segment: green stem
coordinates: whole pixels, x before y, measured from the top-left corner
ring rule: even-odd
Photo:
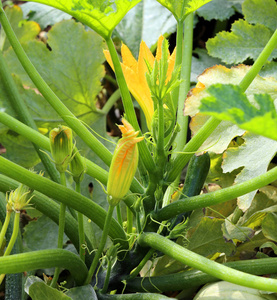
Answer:
[[[128,276],[128,280],[131,279],[136,278],[149,259],[150,259],[155,251],[155,249],[150,249],[145,256],[141,261],[137,267],[131,272],[129,278]]]
[[[35,174],[16,164],[11,162],[0,155],[0,172],[9,177],[27,185],[32,189],[39,191],[47,196],[67,205],[84,214],[85,215],[101,228],[103,227],[107,212],[97,204],[89,199],[79,194],[74,191],[52,181],[37,174]],[[113,219],[110,227],[109,234],[113,241],[120,244],[123,249],[128,249],[129,247],[126,235],[121,226]]]
[[[153,277],[135,278],[127,281],[128,291],[138,292],[146,290],[150,292],[156,292],[161,291],[165,292],[175,290],[173,291],[188,289],[194,287],[198,287],[207,283],[214,282],[218,281],[218,278],[202,272],[198,270],[191,270],[167,275]],[[276,273],[277,265],[277,258],[267,258],[263,259],[244,260],[225,263],[222,265],[238,270],[255,275],[274,274]]]
[[[0,50],[0,75],[9,96],[8,98],[14,110],[18,116],[21,121],[27,125],[37,131],[37,127],[28,109],[19,92],[5,61],[2,53]],[[53,164],[51,162],[49,158],[45,153],[41,152],[38,146],[34,142],[33,145],[45,168],[47,172],[53,181],[59,182],[59,175]]]
[[[113,106],[120,98],[121,94],[120,95],[120,91],[118,88],[109,98],[101,110],[102,113],[107,114]]]
[[[276,47],[277,43],[277,28],[275,31],[261,53],[256,60],[253,65],[247,73],[242,80],[239,85],[243,90],[243,91],[247,91],[246,90],[258,74],[272,52]]]
[[[61,203],[60,207],[59,222],[58,239],[58,243],[57,248],[62,249],[63,247],[63,239],[64,235],[65,223],[66,205],[63,203]],[[56,268],[54,274],[51,284],[52,288],[56,286],[60,271],[60,268]],[[65,173],[60,173],[61,182],[61,186],[62,185],[66,187],[66,178]]]
[[[159,211],[153,214],[154,218],[159,221],[167,220],[186,211],[190,211],[194,210],[198,208],[202,208],[221,203],[231,200],[255,190],[260,188],[269,184],[277,179],[277,166],[269,171],[252,179],[246,181],[235,185],[212,192],[188,198],[183,200],[179,200],[170,204]]]
[[[123,223],[120,204],[119,202],[116,207],[117,216],[117,220],[118,222],[121,226],[123,229]]]
[[[110,165],[112,157],[112,155],[108,149],[90,132],[84,124],[74,116],[71,112],[61,101],[47,84],[38,72],[26,54],[16,36],[4,11],[0,6],[0,21],[2,26],[17,57],[25,70],[35,85],[44,97],[48,102],[68,125],[71,129],[75,131],[78,135],[106,165]]]
[[[128,120],[133,127],[136,131],[140,131],[139,125],[136,116],[134,108],[130,94],[126,83],[120,63],[117,53],[111,38],[109,36],[106,41],[113,63],[116,77],[121,94],[125,112]],[[148,171],[153,172],[155,169],[155,165],[152,157],[150,152],[145,143],[146,142],[142,142],[138,144],[140,158],[143,162]]]
[[[85,250],[83,246],[84,245],[86,240],[85,241],[84,223],[83,214],[79,212],[78,213],[78,224],[79,242],[79,253],[80,257],[84,262],[85,260]],[[76,192],[81,194],[81,187],[80,182],[76,182],[76,184],[75,188]]]
[[[156,293],[141,293],[123,294],[105,294],[97,293],[97,296],[99,300],[171,300],[172,298]]]
[[[10,220],[12,212],[12,211],[7,210],[5,220],[0,233],[0,248],[2,247],[5,235],[7,231],[7,230]]]
[[[275,279],[259,277],[235,270],[226,266],[215,262],[209,259],[195,253],[181,246],[170,240],[155,233],[142,233],[138,239],[138,243],[142,246],[147,247],[151,247],[159,251],[160,251],[183,264],[200,270],[219,279],[234,283],[240,285],[252,288],[257,289],[274,292],[277,292],[277,280]]]
[[[104,284],[103,287],[101,291],[101,293],[105,294],[107,291],[109,283],[111,271],[111,262],[109,258],[108,257],[107,268]]]
[[[19,229],[20,217],[20,211],[16,211],[15,214],[14,220],[13,231],[11,238],[3,256],[8,256],[11,252],[14,245],[18,236]],[[1,284],[5,276],[5,273],[0,275],[0,284]]]
[[[89,284],[95,271],[98,264],[104,248],[105,246],[108,234],[109,228],[111,224],[112,216],[114,208],[114,206],[109,205],[109,208],[107,213],[103,230],[100,242],[96,253],[90,268],[88,274],[88,275],[84,283],[84,285]]]
[[[133,223],[133,214],[131,210],[127,207],[127,234],[131,234],[132,233]]]
[[[175,68],[179,67],[182,63],[183,41],[184,27],[183,21],[179,21],[181,20],[177,21],[177,28],[176,47],[176,53],[175,64],[174,68]],[[176,87],[172,92],[172,99],[174,106],[175,111],[179,110],[178,109],[179,88],[180,87]]]
[[[81,285],[85,279],[87,275],[87,269],[83,261],[76,255],[69,251],[61,249],[46,249],[48,250],[35,251],[19,254],[12,255],[4,257],[0,257],[0,273],[10,274],[40,269],[55,267],[65,268],[69,270],[76,281],[77,285]]]
[[[0,122],[19,134],[26,138],[32,142],[37,144],[41,148],[45,150],[50,151],[50,143],[48,138],[36,131],[29,127],[12,117],[5,113],[0,111]],[[105,185],[107,184],[108,172],[100,167],[96,164],[87,159],[86,160],[86,170],[87,174],[94,178],[95,178]],[[144,189],[137,180],[133,180],[130,188],[133,193],[137,193],[144,194]]]
[[[34,196],[31,200],[32,207],[38,210],[51,219],[57,224],[59,223],[59,217],[60,205],[46,196],[36,191],[34,191],[32,195]],[[65,232],[74,246],[78,251],[79,245],[79,237],[77,233],[76,234],[76,229],[78,225],[77,221],[72,217],[73,216],[66,211],[65,222]],[[19,185],[19,183],[10,178],[5,176],[1,174],[0,177],[0,191],[5,193],[11,189],[16,189]],[[93,258],[93,255],[86,255],[86,264],[90,264]],[[86,241],[88,249],[93,249],[90,241],[86,236]]]

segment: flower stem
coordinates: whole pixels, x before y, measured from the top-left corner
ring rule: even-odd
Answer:
[[[13,231],[11,238],[5,252],[3,256],[8,256],[11,252],[14,245],[18,236],[19,229],[20,217],[20,211],[16,211],[15,214],[14,220]],[[5,274],[1,274],[0,277],[0,284],[1,284],[5,276]]]
[[[134,108],[130,94],[126,83],[120,63],[118,56],[113,43],[111,37],[107,37],[106,41],[113,63],[115,72],[123,103],[127,119],[136,131],[140,131],[140,129],[136,116]],[[138,146],[140,154],[140,158],[149,172],[153,172],[155,169],[155,165],[152,157],[150,152],[145,143],[146,142],[140,142]]]
[[[133,214],[131,210],[127,207],[127,234],[131,234],[132,233],[133,223]]]
[[[3,225],[1,229],[0,236],[0,248],[2,247],[4,240],[5,235],[7,231],[7,230],[10,220],[12,212],[13,211],[7,210],[5,220]]]
[[[246,181],[235,185],[212,192],[176,201],[163,208],[159,211],[153,214],[154,218],[159,221],[167,220],[186,211],[190,211],[194,210],[198,208],[202,208],[221,203],[231,200],[255,190],[260,188],[269,184],[277,179],[277,166],[269,171],[252,179]]]
[[[66,204],[62,203],[61,203],[60,207],[59,222],[58,240],[58,244],[57,248],[62,249],[63,247],[63,240],[65,225],[65,218],[66,208]],[[55,287],[59,276],[60,270],[60,268],[56,268],[55,271],[54,276],[52,280],[51,285],[53,287]],[[61,181],[61,185],[65,186],[66,188],[66,177],[64,172],[62,173],[61,171],[60,175]]]
[[[79,253],[80,257],[84,262],[85,260],[85,250],[83,246],[84,245],[86,241],[85,240],[84,223],[83,214],[80,212],[78,212],[78,224],[79,242]],[[81,189],[80,182],[76,182],[76,184],[75,189],[77,193],[81,193]]]
[[[85,285],[89,284],[95,271],[98,264],[104,248],[106,243],[107,238],[111,223],[114,206],[109,205],[109,208],[107,213],[103,230],[99,246],[96,253],[92,263],[89,270],[87,277],[84,283],[84,285]]]
[[[277,280],[275,279],[260,277],[249,274],[233,269],[221,264],[215,262],[209,259],[195,253],[181,246],[170,240],[155,233],[143,233],[138,237],[138,242],[141,246],[150,247],[162,252],[167,255],[184,264],[202,271],[217,278],[240,285],[252,288],[257,289],[274,292],[277,292]]]
[[[3,28],[15,53],[21,64],[35,85],[44,97],[48,102],[68,125],[71,129],[75,131],[78,135],[92,150],[106,165],[110,165],[112,155],[108,149],[88,130],[84,124],[73,115],[69,109],[65,106],[48,85],[41,76],[36,69],[26,54],[16,36],[4,11],[2,7],[0,7],[0,21]]]
[[[101,110],[101,113],[106,114],[108,113],[113,106],[120,98],[120,91],[118,88],[109,98]]]

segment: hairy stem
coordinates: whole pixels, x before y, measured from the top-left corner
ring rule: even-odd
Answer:
[[[233,269],[221,264],[215,262],[209,259],[195,253],[181,246],[170,240],[155,233],[143,233],[138,237],[138,242],[141,246],[150,247],[162,252],[167,255],[186,265],[200,270],[219,279],[234,283],[240,285],[252,288],[257,289],[274,292],[277,292],[277,280],[275,279],[260,277],[249,274],[239,271]]]

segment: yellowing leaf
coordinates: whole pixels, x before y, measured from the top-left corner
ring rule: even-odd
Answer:
[[[84,0],[58,0],[60,1],[52,0],[36,0],[32,2],[36,2],[54,7],[63,11],[71,15],[83,23],[90,27],[98,33],[104,38],[108,38],[111,34],[116,25],[117,25],[129,10],[142,0],[96,0],[92,1]]]

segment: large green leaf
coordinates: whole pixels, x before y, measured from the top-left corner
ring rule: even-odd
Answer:
[[[156,44],[158,39],[161,34],[166,35],[170,34],[176,30],[176,20],[168,10],[157,2],[153,0],[142,0],[138,5],[128,12],[121,22],[118,25],[115,29],[114,33],[125,43],[132,52],[135,57],[138,57],[140,42],[143,40],[147,45],[150,48]]]
[[[96,97],[101,89],[101,80],[104,75],[104,69],[102,64],[104,60],[103,50],[103,41],[97,34],[92,31],[85,31],[84,26],[72,20],[67,20],[56,24],[49,32],[48,44],[51,50],[42,42],[35,41],[31,41],[23,45],[27,54],[44,79],[63,102],[75,115],[83,120],[95,119],[95,116],[98,115],[96,105]],[[19,76],[24,85],[34,88],[33,84],[19,63],[13,51],[11,50],[6,52],[5,57],[11,71]],[[56,119],[56,114],[51,118],[45,109],[41,107],[43,100],[41,97],[41,100],[34,104],[34,107],[39,109],[41,113],[40,122],[60,122],[60,118]]]
[[[225,0],[213,0],[200,8],[197,10],[197,14],[205,19],[209,21],[213,19],[216,19],[222,21],[227,19],[231,17],[235,12],[234,5],[231,1]]]
[[[207,3],[211,1],[212,0],[156,0],[172,12],[177,21],[184,21],[184,20],[189,13],[191,13],[195,11]]]
[[[73,17],[72,16],[64,12],[49,6],[38,3],[34,3],[30,2],[29,3],[25,3],[20,5],[21,9],[22,9],[24,18],[30,20],[37,22],[41,27],[43,29],[47,27],[49,25],[54,25],[54,24],[63,20],[71,19]]]
[[[229,84],[229,85],[216,84],[209,87],[208,90],[209,96],[201,100],[200,112],[211,115],[221,120],[230,121],[244,129],[263,136],[277,140],[277,115],[273,100],[268,94],[254,94],[254,100],[255,100],[253,104],[250,103],[247,97],[239,86]]]
[[[52,0],[36,0],[32,2],[36,2],[54,7],[63,11],[71,15],[83,23],[89,26],[104,38],[108,38],[111,34],[113,30],[116,26],[130,9],[142,0],[96,0],[92,1],[86,0],[58,0],[60,1]]]
[[[223,62],[231,64],[235,64],[240,63],[244,61],[249,58],[256,60],[258,56],[264,48],[267,43],[273,34],[272,30],[261,24],[250,25],[247,21],[240,19],[233,24],[230,32],[223,31],[217,34],[215,38],[209,39],[206,44],[208,52],[211,56],[220,58]],[[271,60],[277,56],[277,48],[271,54],[268,59]]]
[[[6,6],[5,9],[6,14],[17,37],[21,43],[26,42],[33,39],[38,35],[40,31],[40,27],[36,22],[23,20],[23,15],[22,11],[19,6],[14,6],[12,7]],[[0,30],[0,50],[4,51],[7,50],[10,45],[9,41],[6,37],[4,30]]]
[[[277,225],[277,214],[275,213],[269,213],[265,218],[262,223],[262,229],[263,233],[267,238],[276,242],[277,242],[277,235],[276,231]]]
[[[220,253],[224,253],[229,256],[234,251],[235,247],[233,243],[228,243],[224,240],[223,235],[221,228],[224,220],[214,218],[206,217],[202,217],[201,221],[196,229],[190,237],[188,237],[189,240],[188,249],[201,255],[206,256],[211,256],[218,252]]]
[[[255,24],[262,24],[267,27],[271,29],[273,32],[277,27],[277,8],[276,1],[272,0],[245,0],[243,4],[242,5],[242,10],[244,15],[247,22]]]

